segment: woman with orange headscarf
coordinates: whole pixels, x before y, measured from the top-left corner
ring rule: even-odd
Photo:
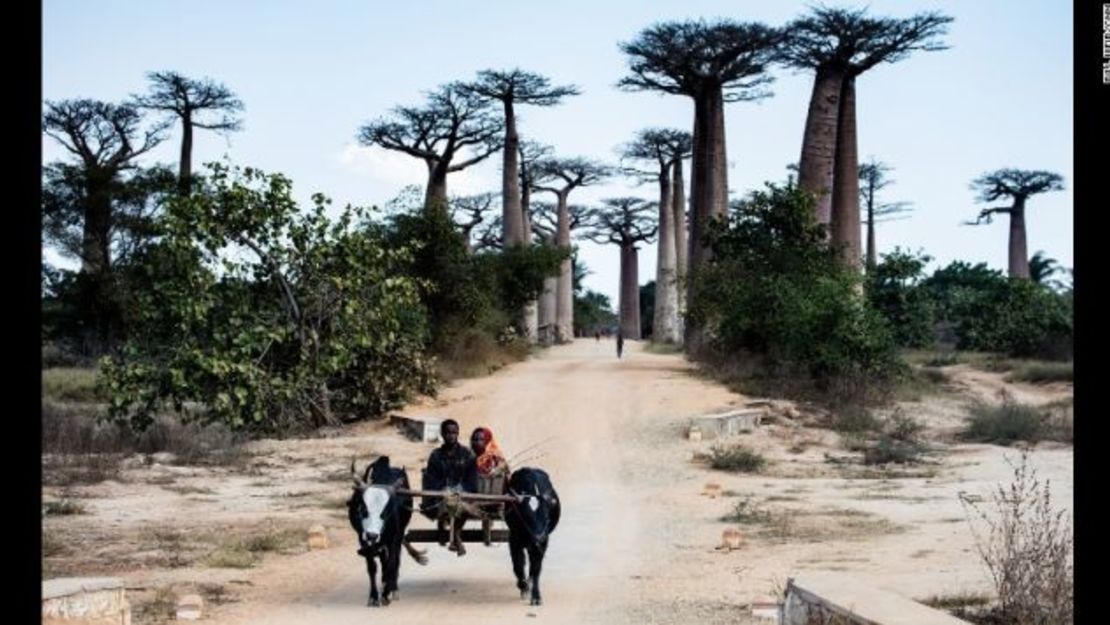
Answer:
[[[472,432],[470,446],[476,457],[477,472],[479,476],[488,476],[508,471],[508,466],[505,458],[493,437],[492,431],[485,427],[479,427]]]

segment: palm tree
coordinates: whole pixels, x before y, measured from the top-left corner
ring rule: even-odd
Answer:
[[[1029,260],[1029,265],[1030,279],[1037,283],[1052,287],[1059,286],[1063,285],[1055,280],[1049,280],[1053,276],[1066,270],[1054,259],[1049,257],[1042,251],[1037,251]]]

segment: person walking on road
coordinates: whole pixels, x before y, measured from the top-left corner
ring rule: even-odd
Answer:
[[[617,354],[619,360],[622,357],[623,347],[623,333],[618,332],[617,341]]]

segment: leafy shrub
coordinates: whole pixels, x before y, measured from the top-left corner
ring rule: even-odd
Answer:
[[[707,238],[714,251],[711,261],[697,269],[688,315],[689,321],[704,328],[719,359],[754,356],[760,360],[768,377],[799,378],[809,381],[819,393],[846,398],[860,397],[891,384],[906,371],[896,354],[894,339],[885,320],[858,295],[859,277],[840,263],[838,254],[826,241],[824,228],[814,220],[811,196],[795,189],[768,184],[766,190],[752,193],[745,201],[734,204],[727,220],[713,223]]]
[[[934,303],[925,289],[920,286],[924,268],[932,257],[919,253],[915,255],[896,247],[893,252],[883,255],[881,262],[867,275],[867,294],[870,304],[887,320],[896,344],[905,347],[927,347],[934,343]]]

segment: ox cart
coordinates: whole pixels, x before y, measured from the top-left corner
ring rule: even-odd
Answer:
[[[452,490],[431,491],[427,490],[398,489],[398,494],[424,498],[440,498],[443,502],[438,527],[434,529],[409,529],[406,535],[408,541],[414,543],[438,543],[442,545],[454,543],[455,519],[460,516],[481,520],[481,529],[463,529],[458,537],[461,542],[482,543],[488,546],[509,541],[509,533],[507,527],[502,527],[505,523],[505,504],[516,501],[514,497],[506,494],[507,475],[501,473],[491,476],[479,476],[477,493]]]

